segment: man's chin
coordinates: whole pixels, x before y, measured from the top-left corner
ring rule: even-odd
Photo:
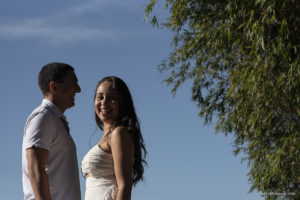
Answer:
[[[71,108],[76,105],[75,104],[73,101],[73,103],[68,105],[67,109]]]

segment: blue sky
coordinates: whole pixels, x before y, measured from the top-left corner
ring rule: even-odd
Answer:
[[[134,0],[121,1],[117,0],[82,0],[50,1],[40,0],[18,1],[8,1],[0,0],[0,57],[1,63],[0,72],[1,102],[0,106],[1,112],[0,116],[2,137],[0,141],[1,165],[1,177],[0,181],[1,199],[18,200],[23,198],[21,175],[21,150],[24,124],[30,112],[42,102],[42,96],[37,84],[38,73],[42,66],[52,61],[65,62],[73,66],[78,77],[82,92],[76,96],[76,106],[65,113],[69,122],[72,134],[76,144],[79,164],[89,148],[97,143],[101,133],[96,127],[93,116],[93,96],[97,82],[104,76],[113,75],[121,77],[128,85],[132,93],[137,113],[140,119],[143,134],[148,152],[147,158],[149,165],[145,172],[146,182],[138,184],[132,191],[132,200],[158,200],[162,199],[179,200],[196,200],[200,199],[211,200],[258,200],[263,198],[256,192],[248,194],[250,187],[247,178],[248,169],[246,163],[240,163],[241,156],[235,157],[231,143],[234,139],[230,136],[226,137],[222,134],[215,134],[213,126],[203,126],[203,120],[198,117],[198,111],[195,103],[191,101],[191,92],[189,83],[180,88],[174,99],[170,93],[170,88],[162,83],[163,77],[155,67],[168,56],[172,34],[166,30],[159,30],[144,22],[143,6],[148,1]],[[84,195],[85,182],[81,174],[81,182],[82,198]],[[163,11],[159,11],[163,15],[167,15]]]

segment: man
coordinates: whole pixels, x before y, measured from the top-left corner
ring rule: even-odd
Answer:
[[[69,132],[68,124],[63,114],[65,110],[73,106],[75,94],[81,91],[78,81],[73,69],[70,65],[62,63],[49,63],[42,68],[39,74],[38,80],[40,88],[44,96],[42,104],[34,110],[27,120],[24,130],[22,153],[22,168],[23,182],[24,200],[81,200],[79,180],[78,167],[75,144]]]

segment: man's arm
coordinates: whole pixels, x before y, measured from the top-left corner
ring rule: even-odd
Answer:
[[[50,190],[48,176],[45,170],[45,166],[48,160],[49,153],[47,150],[35,147],[33,147],[26,150],[28,163],[28,172],[31,184],[36,200],[51,200]]]

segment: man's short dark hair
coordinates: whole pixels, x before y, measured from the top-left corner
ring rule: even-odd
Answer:
[[[51,81],[55,81],[57,82],[61,81],[69,70],[74,71],[74,69],[73,67],[69,65],[64,63],[53,62],[43,66],[39,74],[38,81],[39,86],[43,94],[46,95],[48,94],[50,90],[49,87]]]

